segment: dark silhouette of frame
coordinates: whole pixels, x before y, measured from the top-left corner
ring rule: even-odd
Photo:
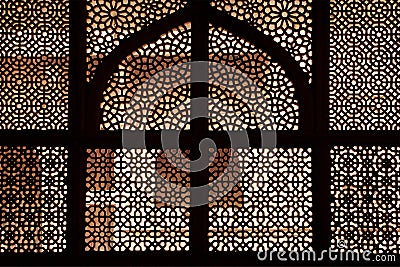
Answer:
[[[86,35],[85,31],[86,15],[86,4],[84,0],[70,0],[70,11],[69,130],[63,131],[6,130],[0,131],[0,141],[2,145],[30,145],[65,146],[69,152],[68,166],[67,227],[67,249],[61,253],[45,253],[27,254],[0,253],[0,263],[7,265],[165,265],[297,265],[326,265],[329,261],[315,262],[259,262],[255,252],[208,252],[208,206],[192,208],[190,212],[190,252],[85,252],[85,230],[86,162],[85,149],[105,147],[109,149],[121,148],[121,131],[108,132],[99,130],[101,112],[100,105],[107,80],[119,62],[143,44],[155,41],[163,33],[188,21],[192,22],[192,61],[208,61],[208,33],[209,21],[215,26],[222,26],[234,34],[250,41],[258,47],[268,52],[283,66],[296,89],[296,97],[299,102],[299,131],[277,131],[277,147],[288,148],[303,147],[312,149],[312,224],[313,234],[312,247],[317,251],[329,249],[331,240],[331,221],[330,204],[333,200],[330,191],[330,148],[336,145],[368,145],[399,146],[400,140],[395,131],[329,131],[329,0],[314,0],[312,6],[312,23],[313,81],[310,88],[305,74],[299,67],[297,62],[279,45],[244,21],[239,21],[224,13],[210,7],[208,1],[192,0],[186,7],[167,17],[154,23],[120,42],[119,46],[110,53],[96,71],[94,78],[90,83],[86,83]],[[227,146],[226,139],[218,133],[213,134],[208,132],[208,119],[201,119],[191,124],[191,130],[197,133],[199,138],[210,137],[221,147]],[[194,83],[191,97],[208,97],[208,85]],[[153,148],[160,147],[159,131],[152,131],[147,134],[148,147]],[[198,145],[193,143],[189,132],[181,134],[182,147],[193,148]],[[192,185],[201,184],[208,181],[208,175],[199,173],[194,175]],[[259,146],[257,131],[249,131],[252,147]],[[361,262],[355,264],[368,264],[368,262]]]

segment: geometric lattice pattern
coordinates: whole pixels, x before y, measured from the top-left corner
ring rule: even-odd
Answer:
[[[210,174],[209,181],[210,188],[209,193],[209,200],[210,206],[218,206],[226,208],[228,207],[232,208],[234,207],[239,208],[243,207],[243,195],[241,179],[241,174],[243,170],[243,162],[239,162],[240,157],[240,153],[229,148],[221,148],[216,150],[212,149],[210,151],[210,163],[208,167],[209,173]]]
[[[398,100],[400,96],[398,90],[400,79],[400,65],[399,28],[400,6],[397,1],[377,1],[373,0],[359,1],[353,1],[331,0],[331,26],[330,31],[331,35],[330,76],[330,126],[332,130],[399,130],[399,115],[400,107]]]
[[[146,87],[141,87],[148,79],[163,70],[173,66],[189,62],[190,60],[191,37],[190,28],[190,23],[186,23],[160,36],[159,40],[151,44],[146,44],[136,51],[135,51],[120,63],[116,72],[112,75],[107,83],[107,88],[103,95],[105,96],[101,106],[103,112],[101,130],[138,129],[170,129],[171,122],[164,121],[164,117],[174,117],[179,121],[174,121],[173,124],[182,128],[189,120],[189,114],[185,111],[181,118],[170,113],[178,106],[189,101],[189,85],[184,85],[175,89],[169,88],[168,92],[163,92],[168,85],[170,81],[171,76],[166,74],[159,77],[157,83],[146,83]],[[151,114],[144,114],[150,117],[146,121],[144,117],[132,116],[132,119],[141,119],[131,123],[127,120],[127,115],[132,108],[136,113],[139,108],[131,104],[150,106],[154,99],[158,99]],[[138,101],[133,101],[133,97],[139,97]],[[149,86],[153,86],[152,90],[147,90]]]
[[[62,252],[66,247],[65,233],[66,229],[66,198],[67,152],[64,148],[58,147],[47,148],[43,147],[36,147],[30,148],[22,147],[0,147],[0,206],[1,210],[0,223],[0,252]]]
[[[0,26],[0,129],[25,130],[31,129],[40,130],[46,130],[51,129],[64,130],[68,128],[67,122],[68,118],[68,93],[69,15],[68,1],[64,0],[55,1],[33,0],[22,1],[2,0],[0,4],[1,17]]]
[[[190,186],[189,174],[179,165],[171,165],[170,160],[175,163],[176,150],[149,150],[143,149],[127,150],[95,149],[87,151],[87,158],[86,229],[85,234],[87,251],[175,251],[188,250],[189,232],[189,213],[186,208],[176,207],[157,201],[153,194],[154,190],[150,181],[158,175],[174,184],[179,184],[186,187]]]
[[[258,111],[267,110],[265,111],[266,115],[269,110],[268,107],[262,106],[257,110],[257,107],[253,109],[253,106],[249,107],[246,100],[237,93],[225,87],[212,85],[214,86],[209,86],[209,98],[214,99],[209,102],[209,114],[210,120],[209,129],[215,131],[227,130],[232,131],[238,131],[250,128],[254,129],[258,126],[262,129],[268,127],[262,127],[266,124],[271,126],[274,118],[268,118],[263,125],[259,120],[260,118],[255,116],[254,110]]]
[[[331,193],[335,199],[331,202],[332,219],[332,234],[331,247],[338,250],[337,244],[344,241],[347,249],[361,252],[368,250],[374,253],[400,253],[400,166],[399,162],[400,156],[400,147],[344,147],[338,146],[331,149],[331,157],[333,162],[332,171]]]
[[[311,223],[312,218],[311,209],[312,204],[311,183],[311,149],[239,149],[235,151],[227,149],[220,149],[218,159],[210,169],[212,176],[211,181],[224,170],[225,163],[229,157],[238,158],[238,168],[227,170],[234,175],[241,177],[237,186],[229,195],[220,200],[210,204],[209,218],[210,222],[209,233],[210,251],[258,251],[262,248],[266,250],[300,250],[311,249],[312,234]]]
[[[295,60],[299,62],[300,67],[311,77],[312,55],[312,51],[311,46],[312,42],[311,37],[312,30],[311,23],[311,6],[312,0],[252,0],[242,1],[220,0],[212,0],[211,5],[222,11],[225,11],[235,18],[245,21],[256,28],[261,32],[268,36],[272,36],[274,40],[289,52]]]
[[[190,127],[190,84],[184,84],[176,88],[169,90],[159,99],[157,101],[154,106],[154,109],[150,111],[147,121],[146,128],[156,130],[179,130],[183,129],[188,130]],[[134,116],[137,114],[133,114],[129,117],[132,119],[135,119],[135,117],[141,121],[137,121],[137,125],[143,125],[144,121],[138,116]],[[126,123],[125,127],[129,128]]]
[[[184,7],[187,1],[179,0],[170,1],[158,0],[149,1],[145,0],[87,0],[87,10],[88,14],[87,21],[87,61],[88,65],[87,74],[87,82],[93,78],[96,68],[107,55],[118,46],[120,41],[124,39],[130,35],[139,31],[143,28],[171,14]]]
[[[250,79],[259,88],[255,89],[259,93],[262,99],[253,92],[248,90],[249,86],[243,86],[243,83],[238,83],[234,85],[228,84],[231,88],[224,86],[210,86],[209,97],[218,100],[218,104],[210,104],[209,109],[211,119],[210,124],[210,130],[241,130],[248,127],[253,128],[258,127],[265,130],[298,130],[298,102],[294,97],[295,89],[291,81],[288,79],[284,69],[276,62],[272,61],[271,57],[265,52],[246,41],[221,28],[215,28],[210,25],[209,46],[209,60],[215,62],[226,65]],[[215,73],[221,74],[221,70]],[[260,103],[265,100],[265,104]],[[227,69],[228,72],[234,71]]]

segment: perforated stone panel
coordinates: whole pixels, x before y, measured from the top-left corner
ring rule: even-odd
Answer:
[[[67,188],[66,184],[67,168],[67,153],[66,149],[59,147],[48,148],[44,147],[4,147],[0,148],[0,197],[1,201],[0,242],[0,252],[62,252],[66,247],[66,200]]]
[[[310,149],[276,149],[272,150],[262,149],[250,149],[233,151],[228,149],[220,149],[218,162],[210,168],[212,180],[216,175],[221,173],[226,166],[225,162],[232,156],[238,159],[238,167],[228,170],[232,176],[236,175],[241,177],[237,187],[231,192],[229,196],[210,204],[209,220],[210,224],[209,233],[210,251],[257,251],[261,249],[268,250],[302,250],[311,249],[312,233],[311,222],[312,218],[311,208],[312,204],[311,181],[311,166]]]
[[[67,0],[50,1],[46,0],[27,0],[23,1],[1,0],[0,5],[1,18],[0,26],[0,129],[25,130],[48,130],[52,129],[63,130],[68,129],[68,83],[69,49],[69,5]]]
[[[298,61],[301,68],[311,77],[312,55],[312,50],[311,46],[312,42],[311,37],[312,30],[311,21],[312,0],[249,0],[243,1],[221,0],[212,0],[211,5],[222,11],[229,13],[232,16],[240,20],[244,20],[255,27],[266,35],[272,36],[274,40],[289,52]]]
[[[179,115],[174,116],[173,110],[184,103],[188,106],[190,93],[189,89],[189,85],[183,85],[173,89],[170,84],[171,76],[177,75],[173,73],[166,73],[162,76],[158,76],[158,81],[148,81],[151,77],[164,70],[173,66],[190,62],[191,35],[190,31],[191,25],[188,23],[177,28],[171,30],[161,36],[159,40],[154,43],[146,44],[137,51],[135,51],[119,64],[118,69],[107,82],[107,88],[104,94],[104,100],[101,106],[103,113],[101,129],[108,130],[128,129],[132,130],[169,129],[180,129],[188,126],[189,118],[188,111],[182,110]],[[141,116],[135,115],[128,117],[129,112],[137,112],[139,105],[141,109],[151,106],[154,99],[158,99],[151,113]],[[153,88],[145,87],[145,91],[140,91],[144,83],[150,84]],[[175,121],[169,121],[165,119],[167,117],[174,117]],[[160,89],[169,89],[160,95]]]
[[[183,170],[181,166],[172,166],[166,155],[173,158],[177,151],[173,150],[166,151],[138,149],[134,150],[122,150],[96,149],[87,151],[87,177],[86,210],[86,230],[85,234],[87,251],[107,251],[111,250],[120,251],[173,251],[188,250],[189,234],[189,211],[185,208],[175,207],[161,202],[154,198],[154,189],[150,181],[157,175],[173,183],[185,186],[190,186],[189,174]],[[178,194],[173,197],[180,197]]]
[[[331,156],[333,163],[331,173],[332,180],[331,187],[331,193],[335,201],[331,203],[332,219],[331,224],[332,234],[331,247],[337,250],[339,242],[345,242],[345,248],[356,251],[363,251],[368,250],[374,253],[399,253],[400,248],[400,151],[398,147],[387,148],[383,147],[348,147],[336,146],[331,151]]]
[[[209,46],[209,61],[217,62],[228,66],[232,69],[212,67],[212,74],[216,76],[223,75],[230,77],[245,77],[245,80],[230,81],[228,86],[228,81],[222,86],[210,85],[209,98],[217,99],[219,103],[210,103],[209,107],[210,123],[209,130],[243,130],[247,128],[257,128],[268,130],[298,130],[299,109],[298,102],[294,97],[295,89],[292,82],[288,79],[285,71],[276,61],[272,60],[269,54],[250,43],[221,28],[216,28],[210,25]],[[246,84],[246,80],[250,80],[259,88],[254,88]],[[217,77],[211,77],[211,82],[218,81]],[[253,93],[256,89],[257,94]]]
[[[400,80],[399,74],[400,54],[399,42],[400,6],[398,1],[377,1],[373,0],[359,1],[353,1],[331,0],[330,52],[330,129],[335,130],[399,130],[399,118],[398,114],[400,109],[398,88]]]
[[[87,77],[88,82],[92,79],[98,65],[101,64],[103,58],[107,56],[113,49],[119,45],[120,41],[132,34],[182,8],[186,5],[187,1],[176,0],[172,1],[156,0],[149,1],[147,0],[87,0],[87,6],[88,17],[87,20],[87,64],[88,62]]]

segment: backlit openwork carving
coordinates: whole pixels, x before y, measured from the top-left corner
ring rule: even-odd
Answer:
[[[147,44],[133,53],[119,64],[118,69],[108,81],[108,87],[104,94],[104,101],[102,104],[103,118],[102,129],[106,130],[131,129],[138,129],[133,125],[128,125],[128,121],[126,118],[126,111],[130,109],[132,104],[132,98],[139,86],[146,82],[149,78],[162,70],[178,64],[186,63],[190,61],[190,51],[191,45],[190,22],[163,34],[156,43]],[[180,105],[189,101],[189,85],[185,85],[171,90],[158,101],[146,129],[170,129],[171,123],[166,123],[160,118],[165,118],[169,112]],[[189,120],[189,114],[186,112],[182,118],[176,118],[180,121],[173,126],[183,128]],[[166,75],[163,82],[155,86],[163,87],[168,85],[169,77]],[[156,96],[154,89],[154,96],[148,96],[148,101]],[[135,125],[140,123],[147,124],[147,120],[142,122],[135,122]],[[145,102],[145,99],[140,100]]]
[[[332,219],[331,225],[332,231],[331,247],[338,250],[337,244],[340,240],[345,241],[347,249],[358,251],[368,250],[374,253],[400,253],[400,222],[399,218],[400,210],[400,148],[396,147],[387,148],[381,147],[346,147],[336,146],[331,151],[331,157],[333,161],[331,193],[335,200],[331,203]]]
[[[0,252],[62,252],[66,247],[66,198],[67,152],[64,148],[58,147],[49,148],[41,147],[0,147],[0,195],[1,203]]]
[[[312,236],[311,227],[311,207],[312,203],[311,184],[311,166],[310,149],[276,149],[272,151],[267,149],[242,149],[234,151],[230,149],[218,150],[220,164],[213,165],[210,169],[212,177],[223,171],[224,166],[223,162],[227,161],[228,157],[233,156],[237,158],[241,169],[241,173],[231,170],[232,175],[241,175],[241,180],[236,189],[227,197],[210,205],[209,219],[210,223],[209,233],[210,251],[258,251],[262,248],[266,250],[299,250],[310,249]]]
[[[399,46],[399,27],[400,7],[397,1],[353,1],[331,0],[331,35],[330,42],[331,46],[330,63],[330,129],[335,130],[398,130],[400,119],[398,115],[400,109],[398,87],[400,79],[399,65],[400,61]]]
[[[1,19],[0,24],[0,119],[0,129],[25,130],[47,130],[52,129],[63,130],[68,128],[68,60],[69,50],[68,46],[69,26],[68,1],[64,0],[56,1],[37,0],[21,1],[4,0],[0,2]]]
[[[217,179],[224,171],[230,158],[234,157],[243,167],[243,171],[234,168],[230,173],[232,179],[244,174],[244,179],[221,199],[210,204],[209,219],[211,223],[209,230],[210,251],[235,251],[256,250],[260,247],[286,249],[309,249],[311,242],[311,162],[309,149],[277,149],[273,151],[262,149],[233,150],[229,148],[220,148],[213,163],[209,167],[210,181]],[[86,233],[86,251],[163,251],[189,250],[189,214],[187,209],[171,207],[156,200],[148,194],[152,189],[148,180],[160,173],[167,181],[189,187],[189,173],[169,163],[166,154],[174,155],[175,151],[148,150],[144,148],[132,150],[93,149],[87,151]],[[256,119],[265,116],[265,110],[254,110],[250,105],[250,100],[230,89],[210,84],[208,97],[217,99],[223,106],[209,105],[210,121],[209,131],[228,130],[241,130],[245,128],[259,128],[271,130],[298,130],[299,112],[298,101],[294,98],[295,89],[285,70],[264,51],[245,40],[223,29],[209,25],[209,40],[208,59],[234,68],[248,76],[260,89],[270,106],[272,121],[259,123]],[[182,114],[172,122],[165,121],[165,117],[175,107],[183,103],[189,104],[191,86],[185,85],[169,90],[157,103],[149,119],[144,122],[140,116],[125,117],[127,110],[149,105],[152,99],[157,98],[160,93],[149,91],[148,98],[132,102],[138,94],[140,86],[161,71],[191,60],[191,24],[188,22],[162,35],[157,42],[144,45],[122,61],[107,83],[107,89],[103,93],[101,130],[131,129],[135,130],[188,129],[189,113]],[[307,55],[298,59],[301,65],[309,74]],[[286,22],[278,27],[292,27],[302,32],[296,25]],[[292,39],[287,42],[306,47],[310,46]],[[159,86],[168,86],[168,76],[163,82],[162,78]],[[212,188],[210,196],[222,189]],[[212,118],[217,113],[227,116]],[[282,45],[292,52],[290,45]],[[304,32],[306,40],[309,32]],[[174,196],[179,198],[188,196]]]
[[[216,183],[210,188],[209,195],[210,196],[209,201],[220,195],[224,195],[223,197],[215,201],[209,206],[218,206],[222,208],[239,208],[243,207],[244,200],[241,179],[241,173],[242,169],[239,169],[244,166],[239,161],[240,153],[229,148],[220,149],[215,150],[211,149],[210,153],[213,158],[213,161],[208,167],[210,174],[209,180],[210,184],[218,179],[220,180],[232,182],[239,181],[230,191],[227,187],[230,183]],[[229,164],[231,160],[234,164]]]
[[[210,104],[209,109],[211,119],[210,126],[210,130],[237,130],[244,129],[248,127],[253,128],[258,127],[267,130],[298,130],[298,102],[294,97],[295,88],[290,80],[286,77],[285,70],[265,52],[246,41],[236,36],[221,28],[215,28],[211,26],[210,33],[209,56],[209,60],[229,66],[240,71],[255,83],[259,88],[265,97],[269,107],[264,107],[260,110],[256,110],[246,104],[249,99],[245,99],[236,93],[242,91],[241,84],[237,84],[237,88],[226,88],[210,86],[209,97],[217,99],[222,105],[218,106],[214,104]],[[272,113],[268,115],[272,120],[265,121],[260,125],[261,122],[256,120],[265,116],[265,108]],[[224,114],[227,116],[214,118],[215,114]]]
[[[175,12],[185,6],[187,1],[181,0],[168,1],[160,0],[154,0],[150,1],[144,0],[88,0],[87,5],[88,18],[87,19],[87,63],[88,63],[87,78],[89,82],[92,78],[97,66],[101,63],[102,59],[106,56],[117,46],[121,40],[154,22],[161,19],[166,16]]]
[[[95,149],[87,151],[87,168],[86,219],[86,250],[95,251],[143,251],[147,250],[154,251],[173,251],[188,250],[189,232],[189,213],[186,208],[172,207],[156,200],[151,194],[154,190],[149,180],[158,175],[174,184],[179,184],[183,186],[190,186],[189,174],[183,170],[182,166],[172,165],[167,158],[171,156],[174,163],[177,150],[168,150],[164,153],[160,150],[148,150],[144,149],[126,150]],[[173,197],[181,197],[177,195]]]
[[[311,23],[311,6],[312,0],[266,0],[268,1],[258,0],[235,1],[229,0],[212,0],[210,4],[220,10],[228,13],[239,20],[243,20],[254,26],[266,35],[272,36],[274,40],[291,53],[294,58],[298,61],[301,68],[311,77],[312,54],[311,43],[311,34],[312,30]]]

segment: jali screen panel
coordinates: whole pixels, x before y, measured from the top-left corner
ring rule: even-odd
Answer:
[[[63,252],[66,247],[66,200],[67,188],[66,184],[67,168],[66,164],[67,158],[67,149],[60,147],[9,147],[1,146],[0,151],[0,205],[1,209],[0,234],[0,252]]]

